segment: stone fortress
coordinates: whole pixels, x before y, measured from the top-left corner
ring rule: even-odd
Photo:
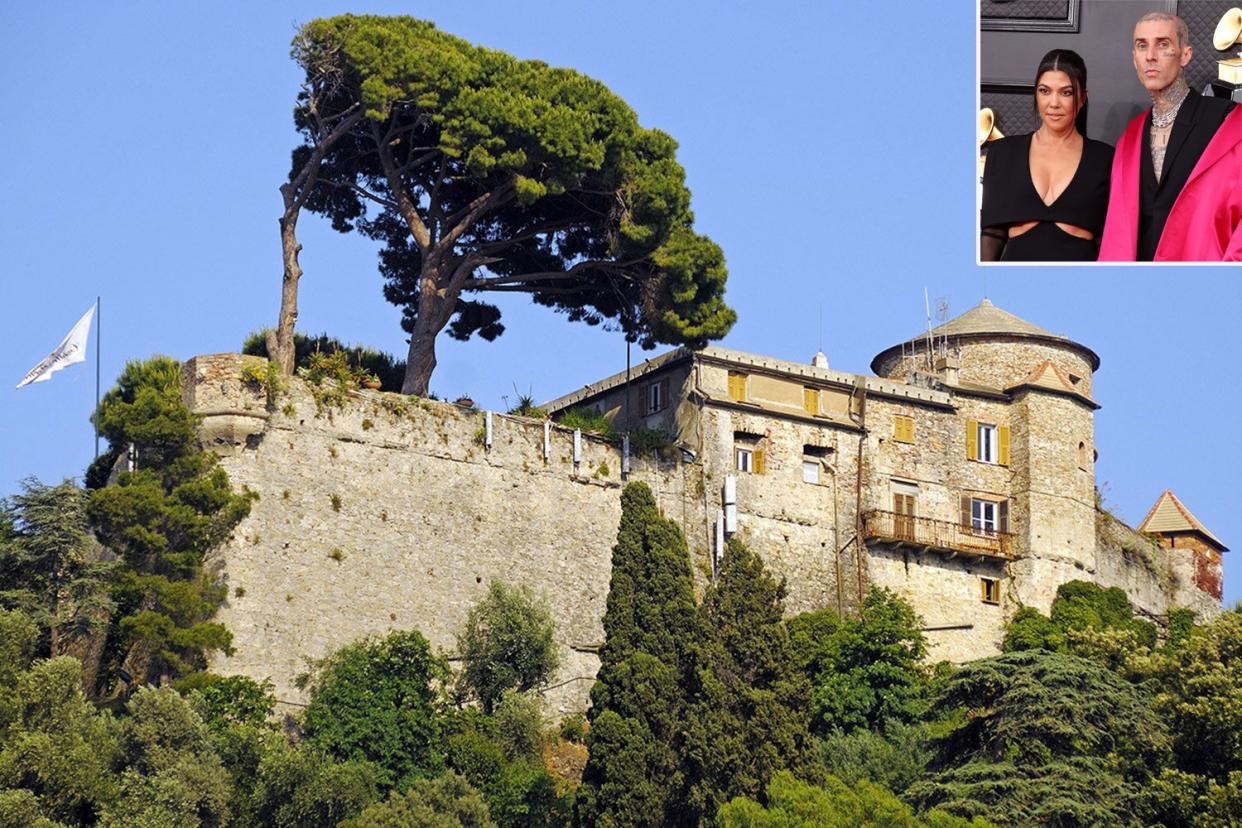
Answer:
[[[1190,607],[1202,618],[1220,610],[1222,543],[1169,491],[1134,530],[1099,508],[1095,488],[1092,377],[1100,358],[1085,346],[1042,329],[986,301],[935,329],[888,348],[871,361],[872,376],[832,370],[821,353],[806,365],[714,347],[674,350],[546,404],[553,420],[573,408],[595,409],[621,430],[650,429],[669,435],[665,449],[645,455],[550,422],[373,391],[355,391],[338,408],[298,379],[274,397],[242,375],[249,358],[231,354],[196,357],[185,365],[185,400],[201,419],[200,440],[217,451],[235,486],[249,486],[261,500],[212,562],[227,580],[230,595],[218,618],[234,633],[234,654],[217,656],[212,669],[270,679],[282,703],[303,701],[293,682],[306,664],[363,635],[415,627],[450,654],[469,610],[494,578],[526,586],[549,601],[557,626],[562,667],[544,696],[553,711],[582,710],[596,669],[622,485],[636,479],[650,485],[663,512],[683,526],[700,587],[711,578],[724,537],[736,533],[787,583],[789,613],[827,607],[849,613],[872,586],[887,587],[909,599],[923,619],[933,658],[962,661],[998,652],[1005,620],[1024,604],[1047,612],[1060,584],[1077,578],[1124,589],[1140,613],[1160,623],[1174,607]]]

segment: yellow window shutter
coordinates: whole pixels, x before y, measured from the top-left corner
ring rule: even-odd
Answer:
[[[970,460],[978,460],[978,420],[966,420],[966,435],[967,457]]]
[[[901,415],[895,415],[894,420],[894,439],[899,442],[914,443],[914,424],[912,418]]]
[[[1010,452],[1011,432],[1009,426],[999,426],[997,430],[998,432],[998,463],[1007,467],[1010,463]]]
[[[730,373],[728,376],[728,391],[730,398],[739,401],[746,401],[746,375],[738,373]]]
[[[807,387],[804,390],[804,408],[808,414],[815,415],[819,415],[819,393],[818,389]]]
[[[753,466],[755,474],[761,474],[765,473],[765,454],[762,448],[756,448],[753,453]]]

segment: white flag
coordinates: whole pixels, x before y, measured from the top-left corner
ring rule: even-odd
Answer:
[[[20,389],[29,384],[48,380],[54,372],[73,364],[82,363],[86,358],[86,352],[91,323],[97,306],[93,304],[89,310],[82,316],[56,348],[46,357],[26,374],[16,387]]]

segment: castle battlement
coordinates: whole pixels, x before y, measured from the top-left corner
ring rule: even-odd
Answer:
[[[573,408],[594,408],[621,430],[650,429],[666,433],[670,449],[658,457],[625,457],[620,446],[546,422],[380,392],[357,391],[336,402],[295,377],[277,394],[243,379],[243,366],[261,359],[228,354],[197,357],[185,366],[185,399],[201,420],[200,440],[217,451],[234,484],[257,491],[262,498],[214,560],[230,588],[219,618],[234,632],[235,655],[217,657],[213,669],[271,679],[284,702],[301,701],[292,681],[305,664],[362,635],[415,626],[450,653],[468,612],[494,578],[528,586],[550,600],[563,664],[546,699],[554,709],[583,709],[595,670],[623,481],[649,483],[663,512],[684,528],[700,588],[710,579],[723,532],[738,534],[787,585],[789,613],[824,608],[850,613],[871,586],[888,587],[909,599],[924,620],[932,658],[964,661],[998,652],[1006,619],[1022,605],[1048,611],[1059,585],[1075,578],[1123,588],[1141,614],[1160,621],[1176,605],[1205,616],[1219,611],[1221,543],[1179,503],[1162,498],[1140,533],[1100,510],[1096,502],[1092,375],[1100,360],[1091,350],[985,303],[937,330],[880,352],[873,377],[829,369],[822,355],[807,365],[715,347],[665,354],[549,402],[553,418]]]

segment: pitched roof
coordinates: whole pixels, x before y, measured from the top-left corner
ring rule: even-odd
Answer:
[[[1045,360],[1020,381],[1007,387],[1004,391],[1013,391],[1023,387],[1036,388],[1072,396],[1085,402],[1095,408],[1099,408],[1098,404],[1075,386],[1074,382],[1056,365],[1050,360]]]
[[[1228,551],[1224,544],[1199,521],[1170,490],[1166,490],[1160,496],[1138,528],[1139,532],[1150,534],[1189,532],[1197,533],[1220,551]]]

